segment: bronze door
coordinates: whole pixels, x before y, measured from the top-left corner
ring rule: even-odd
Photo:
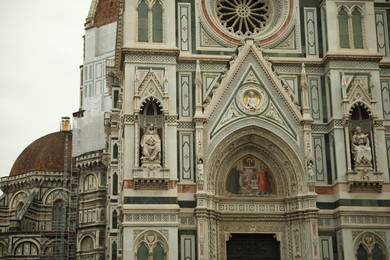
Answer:
[[[231,238],[227,242],[227,259],[230,260],[280,260],[280,243],[274,238],[274,234],[232,234]]]

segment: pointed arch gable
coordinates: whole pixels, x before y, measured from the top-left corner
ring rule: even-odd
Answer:
[[[222,110],[232,97],[240,86],[244,83],[246,78],[249,74],[249,70],[256,74],[255,80],[259,82],[267,91],[268,95],[276,100],[274,103],[283,104],[284,110],[292,124],[295,123],[299,123],[301,119],[301,114],[291,98],[284,88],[281,81],[273,71],[271,65],[263,58],[261,51],[257,49],[253,43],[248,42],[244,46],[239,48],[239,52],[237,58],[230,63],[229,69],[223,77],[220,84],[209,104],[204,111],[205,117],[211,121],[217,119],[221,110]]]
[[[280,128],[280,134],[288,134],[297,140],[297,132],[294,126],[295,122],[291,119],[292,115],[281,107],[285,105],[285,103],[275,91],[273,83],[264,79],[264,75],[258,74],[259,68],[252,63],[245,69],[245,70],[240,78],[232,84],[230,91],[230,95],[226,98],[225,102],[222,102],[223,107],[218,108],[218,113],[214,113],[210,119],[211,124],[210,129],[210,139],[214,138],[215,135],[229,125],[235,123],[244,117],[252,117],[253,119],[263,121],[258,125],[264,125],[273,124],[276,128]],[[246,102],[247,102],[246,98],[250,92],[255,93],[258,100],[255,108],[248,108]]]

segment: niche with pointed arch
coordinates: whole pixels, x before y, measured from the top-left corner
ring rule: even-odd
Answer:
[[[227,194],[234,196],[271,196],[276,195],[276,187],[274,177],[272,171],[266,164],[256,157],[252,155],[248,155],[241,158],[233,163],[230,168],[226,178],[226,188]]]

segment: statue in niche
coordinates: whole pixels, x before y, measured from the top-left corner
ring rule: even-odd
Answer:
[[[160,162],[161,156],[161,140],[153,123],[150,123],[147,128],[145,132],[141,139],[142,156],[141,159],[144,162]]]
[[[199,159],[197,165],[197,179],[203,181],[203,169],[204,171],[203,160],[201,159]]]
[[[233,167],[231,168],[227,177],[227,183],[226,188],[230,194],[247,196],[270,195],[275,194],[274,186],[275,187],[272,173],[269,168],[265,165],[259,160],[255,158],[251,157],[246,157],[234,163]]]
[[[314,163],[312,159],[309,159],[307,163],[307,170],[309,178],[309,181],[312,181],[310,182],[314,181],[314,175],[315,177],[314,168]]]
[[[357,126],[353,135],[352,140],[352,149],[353,157],[355,164],[362,165],[371,165],[372,156],[370,144],[368,136],[369,135],[362,132],[361,127]]]

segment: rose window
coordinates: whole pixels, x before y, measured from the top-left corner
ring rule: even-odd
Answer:
[[[259,33],[266,27],[270,19],[271,14],[270,9],[270,5],[268,0],[217,0],[217,11],[218,17],[223,26],[227,28],[230,31],[238,35],[245,35],[247,36]]]

